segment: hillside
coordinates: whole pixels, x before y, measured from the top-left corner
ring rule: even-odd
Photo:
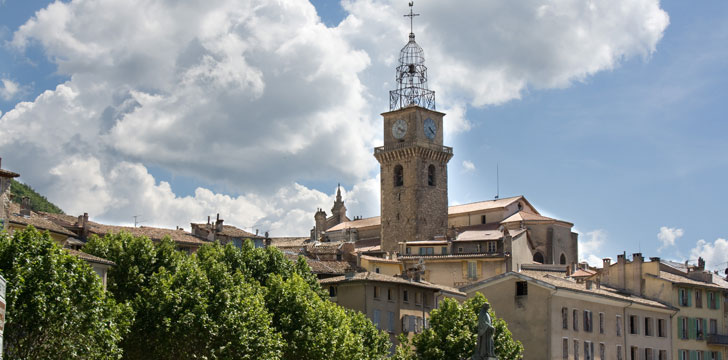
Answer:
[[[30,199],[31,209],[34,211],[39,211],[63,214],[64,212],[57,206],[49,201],[43,196],[39,194],[29,186],[15,180],[11,180],[10,191],[13,196],[12,201],[17,203],[21,203],[23,197],[27,197]]]

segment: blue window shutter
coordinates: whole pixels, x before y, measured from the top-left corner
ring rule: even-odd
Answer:
[[[718,311],[720,309],[720,305],[724,297],[723,296],[720,292],[716,292],[715,297],[715,307]]]
[[[678,338],[682,338],[683,330],[683,323],[682,319],[685,317],[679,317],[677,318],[678,322]]]
[[[697,351],[693,350],[690,350],[689,352],[690,356],[690,360],[697,360]]]
[[[718,352],[717,356],[717,360],[722,360],[722,352]]]
[[[696,319],[694,318],[688,318],[688,327],[689,325],[688,338],[691,339],[696,339],[696,331],[697,333],[696,324]]]
[[[692,306],[692,293],[691,289],[688,289],[687,292],[687,297],[688,301],[687,305],[688,307]]]

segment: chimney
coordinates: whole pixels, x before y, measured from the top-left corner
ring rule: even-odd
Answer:
[[[622,254],[618,254],[617,257],[617,263],[622,264],[626,263],[625,262],[625,255],[624,253]]]
[[[572,272],[572,265],[568,265],[566,268],[566,276],[569,277],[571,276]]]
[[[21,209],[20,214],[23,216],[30,216],[31,212],[30,204],[30,200],[28,197],[24,197],[22,198]]]
[[[609,258],[604,258],[603,261],[603,270],[604,270],[608,269],[611,263],[611,259]]]
[[[208,214],[207,221],[207,225],[210,225],[210,220],[211,220],[209,215]]]
[[[660,262],[660,257],[650,257],[650,261],[653,262]]]
[[[1,164],[2,160],[1,156],[0,158],[0,170],[2,168]]]
[[[633,253],[633,261],[635,262],[639,262],[639,263],[643,262],[644,259],[643,258],[642,253]]]
[[[218,212],[216,219],[215,226],[216,233],[217,232],[222,232],[223,228],[223,221],[225,220],[220,219],[220,216]]]

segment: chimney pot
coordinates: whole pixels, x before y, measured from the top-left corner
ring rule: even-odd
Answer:
[[[26,216],[30,216],[31,209],[30,206],[30,199],[27,197],[23,197],[21,203],[21,215]]]
[[[658,262],[660,261],[660,257],[650,257],[650,261],[654,262]]]
[[[207,218],[207,223],[209,226],[210,222],[211,219],[209,215]]]

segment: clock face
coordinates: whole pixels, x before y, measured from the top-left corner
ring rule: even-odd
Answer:
[[[392,127],[392,132],[393,136],[397,139],[401,139],[405,136],[407,129],[407,124],[403,119],[399,119],[394,122],[394,123]]]
[[[431,140],[433,140],[435,137],[437,133],[437,126],[434,121],[430,118],[427,118],[424,122],[424,132],[427,138]]]

